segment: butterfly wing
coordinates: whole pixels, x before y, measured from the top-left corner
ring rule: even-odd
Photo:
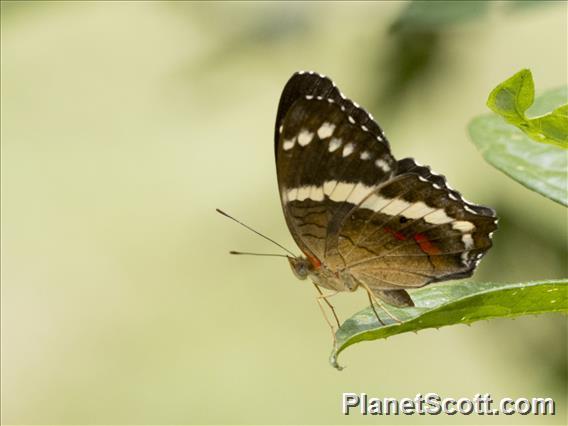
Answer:
[[[344,217],[351,209],[353,200],[361,197],[359,184],[373,188],[391,177],[396,171],[397,163],[390,153],[388,143],[382,131],[366,112],[344,97],[328,78],[312,73],[294,74],[286,86],[281,99],[276,121],[276,161],[279,189],[283,208],[288,226],[298,246],[311,259],[336,267],[340,266],[333,237],[337,235]]]
[[[403,289],[420,287],[433,282],[470,276],[482,257],[491,246],[491,235],[496,228],[496,216],[492,209],[467,202],[459,193],[448,186],[444,177],[433,173],[428,167],[419,165],[412,159],[395,160],[391,154],[388,142],[379,126],[368,113],[341,94],[330,79],[314,73],[296,73],[284,88],[278,109],[275,133],[275,147],[278,181],[282,204],[288,226],[298,246],[315,265],[323,263],[334,272],[348,271],[355,280],[368,286],[380,297],[402,305],[408,305],[412,302]]]
[[[459,193],[448,186],[444,177],[432,173],[428,167],[418,165],[412,158],[398,161],[397,175],[378,189],[363,203],[356,207],[344,221],[339,235],[340,244],[339,251],[350,273],[357,279],[376,291],[419,287],[434,282],[471,276],[476,266],[492,245],[491,236],[498,226],[494,210],[467,202]]]

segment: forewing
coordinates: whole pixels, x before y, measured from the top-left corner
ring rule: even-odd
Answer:
[[[301,75],[295,74],[285,88],[277,117],[276,158],[278,181],[282,204],[289,229],[300,248],[307,255],[333,266],[339,259],[334,251],[337,245],[337,234],[345,216],[362,196],[360,192],[361,185],[372,189],[386,181],[396,172],[397,164],[391,154],[385,138],[378,126],[364,111],[342,96],[328,79],[314,74],[303,74],[310,84],[306,84]],[[349,114],[350,110],[356,112],[357,117]],[[308,94],[300,95],[304,89]]]

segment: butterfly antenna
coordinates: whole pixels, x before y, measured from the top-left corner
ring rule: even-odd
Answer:
[[[283,254],[260,253],[248,252],[232,251],[228,252],[233,255],[246,255],[261,256],[278,257],[282,257],[289,258],[290,256]]]
[[[227,217],[232,220],[246,228],[265,239],[271,242],[281,248],[295,258],[297,256],[296,255],[286,248],[272,239],[264,235],[247,225],[231,216],[225,212],[217,208],[216,211],[226,217]],[[231,254],[244,254],[246,253],[236,252],[231,252]]]

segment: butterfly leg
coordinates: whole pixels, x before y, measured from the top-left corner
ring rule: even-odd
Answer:
[[[316,289],[320,295],[316,297],[316,300],[324,318],[330,328],[332,333],[333,342],[334,346],[336,344],[335,329],[332,323],[329,319],[321,302],[321,299],[325,300],[326,303],[330,308],[337,322],[339,328],[339,321],[333,307],[326,298],[320,288],[314,283]]]
[[[330,321],[319,298],[316,298],[316,300],[320,309],[325,320],[329,326],[332,334],[333,342],[334,346],[336,344],[336,340],[334,327],[332,323]]]
[[[319,299],[323,299],[330,309],[335,319],[339,329],[340,325],[340,321],[337,315],[333,305],[329,302],[328,298],[330,298],[338,294],[340,292],[338,291],[334,291],[333,293],[326,295],[324,295],[320,288],[315,283],[314,285],[320,294],[321,295],[316,297]]]
[[[366,290],[370,305],[377,319],[382,326],[386,325],[381,319],[375,308],[373,299],[372,298],[371,293],[367,290]]]

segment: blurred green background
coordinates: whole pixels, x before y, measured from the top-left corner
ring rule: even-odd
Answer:
[[[494,245],[473,280],[511,282],[567,276],[566,241],[568,236],[565,209],[517,184],[485,163],[467,137],[466,126],[475,115],[486,112],[485,101],[491,88],[523,67],[532,69],[538,92],[567,83],[567,4],[563,2],[358,3],[2,2],[2,423],[218,423],[565,424],[567,412],[567,318],[550,315],[456,326],[356,345],[341,355],[346,369],[339,373],[327,364],[332,339],[315,301],[313,287],[296,279],[283,259],[230,257],[228,249],[274,251],[274,247],[213,212],[219,206],[292,248],[277,194],[272,135],[277,104],[283,84],[296,69],[313,69],[331,76],[346,95],[369,109],[387,132],[395,157],[412,156],[447,176],[451,184],[472,201],[496,207],[501,220]],[[557,402],[557,416],[407,416],[380,418],[341,415],[341,392],[364,392],[377,397],[414,397],[418,392],[458,398],[489,392],[494,397],[554,397]],[[363,292],[333,298],[342,319],[367,305]]]

